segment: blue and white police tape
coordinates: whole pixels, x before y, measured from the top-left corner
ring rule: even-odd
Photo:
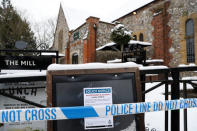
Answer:
[[[167,110],[173,110],[189,108],[196,108],[197,106],[197,98],[193,98],[191,99],[182,99],[178,100],[160,101],[148,102],[136,103],[132,103],[116,104],[110,105],[90,106],[86,106],[66,107],[46,108],[42,108],[22,109],[18,109],[0,110],[0,123],[20,122],[27,121],[35,121],[50,120],[71,119],[75,119],[91,117],[101,117],[112,116],[125,115],[143,113],[147,112],[151,112]]]

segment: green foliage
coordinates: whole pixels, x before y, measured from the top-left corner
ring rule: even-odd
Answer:
[[[3,49],[15,49],[15,42],[21,40],[27,42],[28,44],[26,49],[36,49],[36,44],[34,34],[31,30],[29,23],[28,24],[27,20],[21,18],[21,17],[13,7],[10,1],[11,0],[3,0],[0,6],[0,48]]]
[[[113,28],[110,36],[110,39],[114,42],[121,45],[123,47],[123,45],[128,44],[128,43],[131,39],[132,38],[131,33],[133,33],[129,31],[124,27],[125,26],[119,23],[114,27],[114,30]],[[122,51],[124,49],[122,48],[121,48]]]

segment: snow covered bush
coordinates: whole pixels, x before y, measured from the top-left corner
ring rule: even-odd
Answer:
[[[117,25],[111,30],[111,32],[110,39],[114,42],[121,45],[121,51],[123,51],[124,46],[126,43],[127,45],[130,40],[131,40],[132,36],[132,31],[130,31],[126,28],[125,27],[124,25],[119,23],[119,22],[114,23]]]

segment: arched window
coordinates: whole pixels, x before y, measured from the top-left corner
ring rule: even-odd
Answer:
[[[58,49],[61,53],[63,49],[63,30],[61,30],[58,35]]]
[[[142,33],[140,33],[139,37],[139,41],[144,41],[144,38]]]
[[[186,38],[185,36],[186,40],[186,44],[187,56],[187,62],[190,63],[194,63],[195,61],[195,55],[194,40],[194,24],[193,19],[188,19],[186,22],[186,31],[185,29],[186,33]]]
[[[76,53],[75,52],[72,56],[72,64],[78,64],[78,54]]]
[[[135,34],[133,37],[133,40],[137,40],[137,36]]]

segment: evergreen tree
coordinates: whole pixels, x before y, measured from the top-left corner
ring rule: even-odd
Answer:
[[[124,47],[125,44],[129,44],[127,43],[131,40],[132,36],[131,37],[132,33],[132,32],[125,28],[123,24],[121,24],[118,22],[115,23],[116,25],[111,31],[110,39],[114,42],[120,45],[121,45],[121,51],[123,51]]]
[[[0,9],[0,48],[3,49],[15,49],[15,42],[20,40],[24,41],[28,43],[26,49],[36,49],[36,44],[34,34],[31,30],[29,23],[28,24],[27,20],[21,18],[21,17],[13,7],[10,1],[11,0],[4,0],[1,2]]]

